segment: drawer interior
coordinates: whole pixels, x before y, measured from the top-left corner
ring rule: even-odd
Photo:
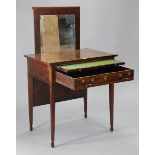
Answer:
[[[92,68],[88,70],[78,71],[74,72],[62,73],[68,75],[73,78],[83,77],[88,76],[96,75],[106,73],[108,73],[120,71],[130,70],[132,70],[121,66],[116,66],[114,67],[110,66],[106,66],[108,67],[98,68]]]
[[[71,72],[75,72],[73,73],[80,71],[80,72],[82,71],[86,71],[87,69],[89,73],[89,70],[100,68],[111,66],[114,66],[112,67],[119,65],[126,64],[123,62],[112,59],[109,60],[98,60],[86,62],[77,63],[67,64],[62,64],[57,66],[57,70],[67,73]]]
[[[103,85],[111,83],[115,83],[127,81],[133,80],[134,71],[131,69],[120,66],[105,66],[107,67],[97,68],[92,68],[88,70],[84,70],[80,71],[72,72],[65,73],[60,71],[56,71],[56,82],[69,88],[74,90],[83,89],[96,86]]]

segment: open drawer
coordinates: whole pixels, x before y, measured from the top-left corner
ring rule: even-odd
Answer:
[[[120,66],[108,66],[110,67],[96,68],[83,71],[79,71],[66,73],[63,73],[59,71],[56,71],[56,82],[69,88],[73,90],[84,89],[90,87],[91,87],[108,84],[111,83],[115,83],[127,81],[133,80],[134,72],[132,69],[127,68]]]

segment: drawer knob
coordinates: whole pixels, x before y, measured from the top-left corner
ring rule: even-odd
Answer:
[[[85,81],[84,80],[81,81],[84,85]]]
[[[121,73],[117,75],[119,76],[118,79],[121,80],[123,79],[123,75]]]
[[[85,80],[83,80],[81,81],[85,87],[89,87],[93,85],[95,80],[93,77],[90,81],[91,82],[87,84],[86,82],[85,84]]]
[[[91,84],[93,84],[95,80],[93,77],[91,80]]]
[[[131,76],[131,72],[128,72],[128,76]]]
[[[105,75],[104,78],[105,82],[107,79],[107,75]]]

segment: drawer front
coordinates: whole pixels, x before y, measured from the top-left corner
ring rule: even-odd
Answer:
[[[111,83],[116,83],[120,82],[133,80],[134,72],[133,70],[123,67],[122,66],[123,70],[114,72],[104,73],[100,74],[92,75],[87,76],[79,77],[74,78],[68,75],[66,75],[62,73],[57,72],[56,74],[56,78],[57,82],[61,84],[74,90],[83,89],[96,86],[103,85]]]
[[[133,70],[123,70],[125,71],[120,71],[109,73],[102,74],[89,76],[90,77],[84,77],[75,79],[75,89],[82,89],[90,87],[102,85],[112,83],[116,83],[126,81],[133,80]]]
[[[35,61],[32,59],[27,59],[28,71],[29,75],[33,76],[34,78],[44,82],[47,83],[49,83],[49,76],[51,69],[52,68],[48,65],[41,62]]]

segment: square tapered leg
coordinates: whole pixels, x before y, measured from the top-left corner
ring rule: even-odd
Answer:
[[[85,90],[84,103],[84,117],[87,118],[87,89]]]
[[[114,83],[110,83],[112,84],[109,84],[109,104],[110,118],[110,130],[112,133],[113,129],[113,125],[114,111]]]
[[[50,88],[50,110],[51,124],[51,147],[54,147],[54,143],[55,131],[55,102],[54,89],[54,85],[53,84],[49,86]]]
[[[28,77],[28,88],[29,102],[29,123],[30,127],[29,128],[31,132],[33,129],[33,79],[29,74]]]

